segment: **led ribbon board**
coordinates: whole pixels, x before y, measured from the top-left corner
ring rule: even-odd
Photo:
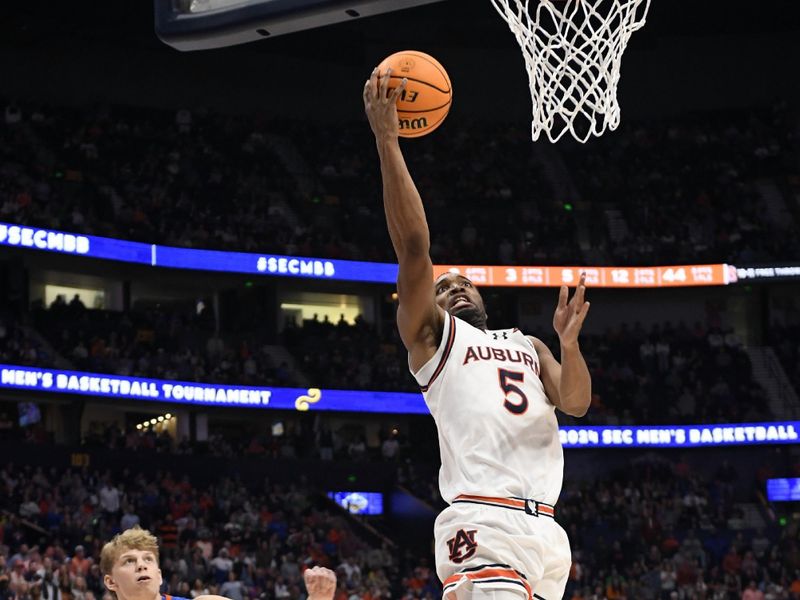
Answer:
[[[153,264],[153,245],[142,243],[95,236],[89,236],[39,228],[5,223],[0,223],[0,246],[18,247],[69,255],[81,256],[125,262],[143,264]]]
[[[0,364],[0,388],[18,389],[49,393],[65,393],[130,400],[210,406],[246,407],[268,409],[299,410],[349,411],[383,413],[424,414],[428,412],[420,394],[412,393],[309,389],[293,388],[238,386],[164,380],[51,369],[46,369]]]
[[[560,427],[559,435],[563,448],[614,448],[647,447],[668,448],[749,445],[788,444],[800,444],[800,421],[702,425],[674,426],[581,426]]]
[[[750,267],[736,268],[737,277],[739,281],[768,281],[800,279],[800,265],[796,264],[775,264]]]
[[[277,276],[384,283],[396,283],[398,269],[397,264],[274,255],[182,248],[92,236],[73,234],[52,230],[0,223],[0,246],[18,247],[56,253],[154,266],[207,271],[217,271],[255,275]]]
[[[586,273],[586,285],[595,288],[649,288],[726,285],[737,281],[735,268],[725,264],[707,264],[705,265],[687,265],[640,267],[543,266],[539,267],[511,266],[438,265],[433,268],[435,278],[448,271],[462,274],[479,286],[528,287],[575,286],[582,273]]]
[[[384,263],[182,248],[77,234],[5,223],[0,223],[0,245],[160,267],[260,275],[395,284],[399,267],[392,263]],[[595,288],[648,288],[725,285],[737,281],[737,268],[724,264],[642,267],[589,267],[441,265],[434,266],[434,278],[447,271],[462,273],[479,285],[489,287],[557,287],[563,285],[575,285],[583,272],[587,273],[587,284]]]
[[[789,501],[793,502],[800,501],[800,478],[775,478],[771,479],[767,479],[766,484],[767,499],[771,502],[784,502]]]
[[[0,364],[0,389],[28,390],[41,393],[64,393],[98,397],[200,406],[220,406],[302,411],[313,410],[329,411],[410,414],[429,414],[422,395],[417,393],[239,386],[173,381]],[[714,425],[629,427],[613,426],[561,427],[559,433],[561,443],[566,448],[684,447],[800,443],[800,421]]]

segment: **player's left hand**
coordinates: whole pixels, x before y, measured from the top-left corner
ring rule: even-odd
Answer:
[[[586,287],[585,283],[586,273],[582,273],[576,291],[568,302],[569,291],[567,286],[561,286],[558,303],[553,319],[553,325],[562,345],[569,345],[577,343],[579,333],[590,307],[590,302],[584,300]]]
[[[336,574],[332,570],[317,566],[306,570],[303,574],[309,600],[331,600],[333,599],[337,584]]]

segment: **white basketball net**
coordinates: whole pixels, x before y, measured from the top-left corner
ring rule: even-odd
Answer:
[[[632,33],[644,25],[651,0],[491,0],[495,7],[508,24],[522,49],[527,67],[533,104],[532,139],[537,141],[543,129],[553,143],[569,131],[579,142],[586,142],[592,135],[601,136],[606,129],[613,130],[619,125],[620,110],[617,98],[617,85],[620,77],[621,57]]]

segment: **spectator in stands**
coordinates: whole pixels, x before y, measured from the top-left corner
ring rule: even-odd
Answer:
[[[87,575],[91,564],[91,560],[85,556],[85,550],[83,545],[79,545],[75,547],[74,554],[69,563],[69,570],[71,575],[75,577]]]
[[[5,135],[0,146],[0,216],[22,224],[177,245],[336,258],[392,260],[380,221],[382,215],[363,200],[376,194],[377,182],[363,167],[365,141],[357,128],[303,123],[262,123],[186,109],[161,112],[119,108],[79,112],[64,108],[38,109],[7,105],[4,127],[13,134],[24,126],[26,135]],[[530,149],[530,141],[517,127],[492,125],[470,122],[449,145],[433,138],[410,166],[429,190],[429,220],[443,228],[431,250],[436,261],[447,265],[481,261],[490,264],[574,264],[582,260],[575,225],[588,221],[592,262],[656,264],[661,261],[754,263],[799,255],[791,224],[771,223],[754,181],[780,177],[796,155],[789,114],[780,110],[743,112],[724,116],[705,114],[671,118],[668,123],[626,121],[612,137],[599,138],[591,147],[560,147],[574,186],[590,208],[565,214],[562,191],[544,174],[548,161]],[[276,153],[306,162],[311,168],[301,174],[291,173]],[[442,216],[455,204],[461,208],[460,214],[445,220]],[[487,137],[494,138],[491,154],[484,150]]]
[[[99,499],[102,509],[106,512],[108,517],[112,518],[116,518],[120,508],[121,496],[120,492],[116,487],[112,486],[107,479],[99,491]]]

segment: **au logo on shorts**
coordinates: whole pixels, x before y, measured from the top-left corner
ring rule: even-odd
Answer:
[[[477,530],[472,530],[466,531],[460,528],[455,537],[447,541],[448,547],[450,552],[449,559],[454,563],[459,564],[474,555],[477,549],[478,545],[475,539]]]

